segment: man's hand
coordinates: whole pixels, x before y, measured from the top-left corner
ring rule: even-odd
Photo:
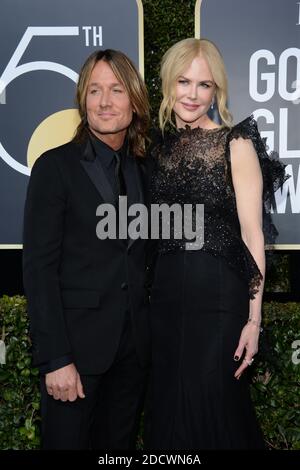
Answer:
[[[47,391],[49,395],[53,396],[54,399],[64,401],[75,401],[77,397],[81,398],[85,398],[81,381],[80,377],[78,373],[74,364],[68,364],[67,366],[63,367],[52,372],[46,374],[45,379]]]

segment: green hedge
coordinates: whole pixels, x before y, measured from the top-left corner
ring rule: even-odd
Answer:
[[[4,296],[0,301],[0,334],[5,337],[5,342],[7,350],[5,365],[0,365],[0,449],[32,449],[39,448],[40,441],[39,428],[40,419],[39,414],[40,403],[39,402],[39,381],[37,369],[32,368],[32,360],[30,352],[31,343],[28,334],[28,319],[26,311],[26,301],[24,297],[18,296],[12,297]]]
[[[300,375],[300,344],[297,350],[293,349],[293,343],[300,339],[300,305],[293,303],[282,304],[276,303],[264,304],[264,319],[265,331],[262,337],[260,352],[255,362],[255,368],[252,369],[253,377],[252,393],[258,416],[268,447],[276,449],[300,449],[300,408],[299,397]],[[39,428],[40,421],[39,410],[39,394],[38,387],[39,381],[37,370],[32,367],[30,352],[30,341],[28,335],[28,321],[26,313],[26,300],[22,297],[18,296],[10,298],[5,295],[0,301],[0,327],[5,329],[5,342],[7,346],[7,364],[0,366],[0,449],[34,449],[39,448],[40,439]]]
[[[160,90],[161,86],[159,76],[160,63],[162,56],[170,46],[182,39],[189,37],[194,37],[194,16],[195,0],[143,0],[144,12],[144,33],[145,79],[149,91],[152,110],[152,114],[153,124],[157,124],[157,119],[161,96]]]
[[[263,430],[269,448],[300,450],[300,303],[290,303],[282,304],[273,302],[264,305],[264,323],[265,327],[260,347],[253,383],[252,391],[257,414]]]

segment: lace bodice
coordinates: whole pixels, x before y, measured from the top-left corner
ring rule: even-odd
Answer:
[[[251,139],[257,152],[263,174],[264,188],[263,194],[264,212],[268,212],[274,192],[284,181],[284,166],[275,158],[275,154],[268,156],[265,146],[265,142],[260,137],[255,120],[250,117],[232,128],[223,127],[214,129],[186,128],[172,131],[159,137],[153,146],[152,155],[155,161],[155,168],[152,176],[151,187],[151,202],[155,204],[192,204],[194,208],[198,204],[204,204],[204,244],[201,249],[214,255],[224,257],[230,266],[248,282],[250,299],[254,297],[257,292],[262,276],[252,256],[241,237],[234,190],[231,176],[230,153],[230,140],[240,137],[247,139]],[[171,239],[159,239],[159,252],[167,252],[177,250],[185,250],[187,241],[183,238],[177,239],[173,236],[171,231]],[[275,236],[275,228],[269,223],[269,236]]]

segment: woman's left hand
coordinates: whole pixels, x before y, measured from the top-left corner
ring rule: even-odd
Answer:
[[[234,360],[237,361],[241,358],[244,352],[246,352],[241,365],[236,371],[234,375],[235,378],[239,379],[244,370],[254,362],[254,356],[258,350],[258,345],[260,329],[256,325],[249,322],[244,327],[241,334],[238,347],[235,352],[234,356]]]

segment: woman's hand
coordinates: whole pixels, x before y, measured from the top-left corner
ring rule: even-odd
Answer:
[[[241,365],[236,371],[234,375],[235,379],[239,379],[241,375],[247,367],[252,364],[254,355],[258,352],[258,347],[260,328],[255,324],[248,322],[242,330],[240,338],[238,347],[235,352],[234,356],[234,360],[237,361],[245,354],[244,358]]]

